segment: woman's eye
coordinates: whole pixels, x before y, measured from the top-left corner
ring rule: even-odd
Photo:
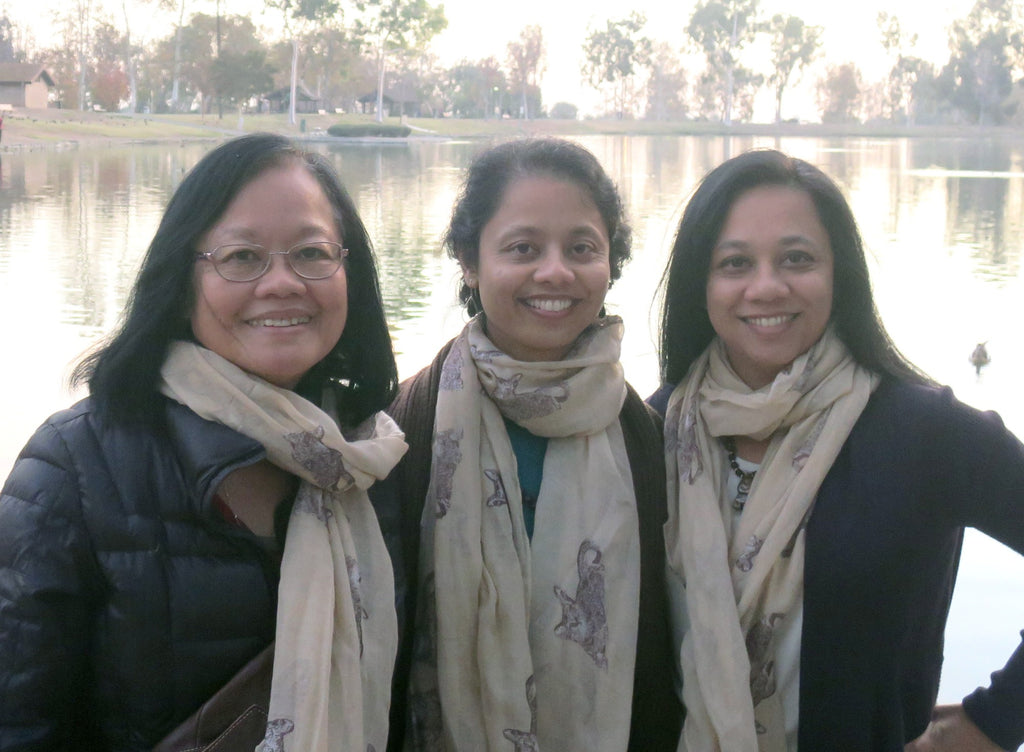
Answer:
[[[717,267],[725,271],[736,271],[745,269],[749,266],[749,262],[744,256],[731,256],[721,260]]]
[[[791,250],[786,253],[784,257],[784,262],[790,266],[801,266],[813,263],[814,259],[810,253],[802,250]]]
[[[508,247],[508,251],[509,251],[515,254],[524,255],[532,253],[533,249],[529,243],[525,242],[519,242]]]
[[[573,245],[571,249],[573,255],[582,256],[592,254],[597,252],[597,248],[590,243],[582,242]]]
[[[237,247],[222,248],[219,254],[221,263],[249,264],[261,261],[262,257],[258,249],[242,246]]]
[[[324,247],[313,245],[309,245],[291,251],[297,259],[305,261],[314,261],[329,258],[329,254]]]

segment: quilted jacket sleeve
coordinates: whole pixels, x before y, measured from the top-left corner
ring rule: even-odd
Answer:
[[[97,569],[81,513],[80,493],[72,456],[54,423],[48,422],[35,433],[17,460],[0,495],[0,751],[49,750],[88,748],[89,724],[85,688],[89,681],[90,603],[95,601],[98,580]]]

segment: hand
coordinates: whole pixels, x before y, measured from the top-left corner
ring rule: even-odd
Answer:
[[[931,721],[923,734],[918,738],[905,746],[905,752],[1001,752],[1001,748],[992,742],[970,719],[963,710],[962,705],[937,706],[933,711]]]

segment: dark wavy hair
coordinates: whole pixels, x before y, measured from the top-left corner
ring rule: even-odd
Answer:
[[[507,188],[514,180],[525,177],[548,176],[576,184],[589,196],[605,223],[610,243],[609,256],[611,281],[620,278],[623,265],[630,259],[632,234],[617,188],[594,155],[582,146],[567,140],[552,138],[529,138],[505,142],[489,148],[476,156],[469,167],[454,206],[450,222],[441,242],[451,258],[474,269],[479,263],[479,244],[483,228],[498,211]],[[458,296],[471,316],[480,312],[479,301],[463,280]]]
[[[331,204],[339,234],[349,251],[345,264],[348,287],[348,314],[343,334],[331,352],[305,375],[295,390],[318,403],[325,387],[334,391],[341,421],[352,426],[389,404],[397,391],[397,370],[383,306],[371,241],[352,201],[330,163],[321,155],[301,150],[286,138],[275,134],[256,133],[229,140],[209,152],[191,169],[173,194],[145,256],[117,330],[98,349],[85,356],[72,372],[72,384],[87,383],[92,397],[116,419],[160,423],[159,375],[169,346],[175,340],[195,341],[189,319],[194,304],[193,271],[198,240],[216,223],[238,193],[266,170],[290,163],[303,164],[317,180]]]
[[[879,374],[914,383],[932,383],[930,379],[900,353],[885,330],[874,303],[862,240],[853,213],[838,186],[823,171],[807,162],[773,150],[753,150],[730,159],[709,172],[699,184],[685,208],[661,283],[663,295],[659,354],[662,383],[677,384],[715,336],[706,308],[706,290],[711,255],[731,208],[741,194],[758,186],[775,185],[801,190],[811,198],[823,227],[827,230],[834,259],[832,322],[838,335],[859,364]]]

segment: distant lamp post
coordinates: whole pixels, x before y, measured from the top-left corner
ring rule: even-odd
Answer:
[[[496,110],[495,115],[497,119],[501,120],[501,109],[500,90],[498,86],[493,86],[494,100],[494,107]]]

